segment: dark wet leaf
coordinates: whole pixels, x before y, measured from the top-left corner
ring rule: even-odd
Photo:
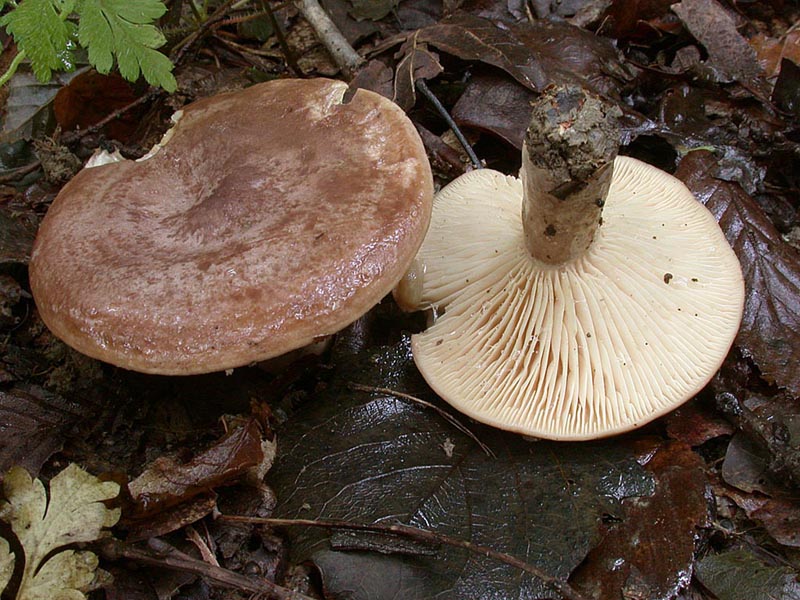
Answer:
[[[377,21],[383,18],[392,12],[397,6],[400,0],[349,0],[352,6],[348,13],[358,21],[367,20]]]
[[[0,137],[0,144],[8,144],[24,139],[29,139],[49,132],[52,120],[50,110],[52,102],[60,88],[65,85],[82,70],[70,73],[54,73],[52,79],[45,83],[39,82],[32,73],[20,71],[8,82],[9,94],[6,103],[6,112]]]
[[[426,42],[442,51],[468,61],[480,61],[503,70],[524,86],[534,91],[543,89],[550,82],[538,58],[531,53],[513,34],[507,27],[501,28],[489,20],[463,13],[457,13],[444,19],[439,23],[425,28],[416,33],[418,42]]]
[[[499,137],[517,148],[521,149],[525,132],[531,117],[531,101],[535,96],[534,92],[498,73],[478,71],[469,81],[464,92],[452,109],[452,116],[459,125],[489,132]]]
[[[22,466],[35,478],[38,474],[40,469],[50,456],[62,447],[66,433],[82,418],[83,412],[80,406],[61,397],[36,386],[19,386],[6,391],[0,390],[0,473],[6,473],[11,466]]]
[[[730,551],[719,555],[709,555],[696,565],[696,576],[705,587],[719,600],[774,600],[779,598],[783,600],[800,600],[800,585],[793,570],[788,567],[768,566],[747,550],[742,549]]]
[[[187,462],[182,462],[172,457],[164,456],[158,458],[138,477],[129,483],[128,488],[136,505],[132,516],[137,519],[149,518],[153,514],[187,501],[216,487],[236,482],[250,469],[259,465],[265,457],[262,441],[261,427],[254,418],[234,428],[213,445]]]
[[[416,102],[416,81],[420,79],[426,80],[434,78],[444,71],[439,61],[437,54],[431,51],[426,44],[417,42],[416,36],[412,35],[399,50],[397,55],[400,59],[395,69],[393,100],[406,111],[410,110]]]
[[[774,87],[772,99],[781,109],[793,114],[795,118],[800,117],[800,67],[790,60],[784,58],[781,63],[781,70]]]
[[[795,396],[800,395],[800,323],[800,258],[796,249],[786,243],[755,202],[736,184],[719,180],[711,174],[718,164],[715,157],[707,151],[695,151],[685,155],[676,174],[716,217],[742,265],[746,286],[745,308],[742,324],[736,343],[747,355],[751,356],[767,380],[787,389]]]
[[[669,437],[683,442],[693,447],[699,446],[710,440],[720,436],[732,434],[734,429],[732,425],[711,407],[694,400],[683,405],[668,415],[664,419]]]
[[[586,561],[580,568],[574,581],[580,588],[592,592],[593,596],[609,600],[626,598],[671,599],[690,582],[694,558],[695,540],[699,528],[706,526],[708,519],[708,506],[705,496],[706,481],[702,461],[687,445],[674,443],[660,448],[646,466],[656,480],[655,493],[650,497],[623,501],[617,522],[610,523],[601,543],[591,551]]]
[[[25,264],[29,261],[37,226],[37,218],[32,214],[27,214],[11,208],[5,204],[0,204],[0,265],[4,266],[12,264]]]
[[[754,49],[740,34],[732,17],[716,0],[683,0],[672,6],[672,10],[679,16],[684,25],[695,38],[699,42],[704,46],[708,53],[707,63],[720,77],[721,81],[736,81],[765,96],[769,93]]]
[[[603,34],[619,39],[650,40],[658,35],[658,30],[663,28],[670,21],[669,9],[675,0],[612,0],[605,13],[601,26]]]
[[[403,523],[489,546],[532,563],[554,576],[567,577],[596,541],[602,514],[617,514],[622,498],[652,493],[652,481],[636,461],[630,445],[620,441],[585,444],[530,443],[518,436],[475,425],[475,434],[496,453],[496,458],[486,455],[471,438],[457,430],[429,408],[386,394],[353,391],[347,382],[385,386],[436,401],[412,365],[407,340],[396,347],[371,350],[354,357],[338,357],[336,376],[326,390],[287,423],[281,438],[281,452],[269,478],[280,501],[275,514],[285,517],[345,519],[365,523]],[[539,581],[488,558],[443,546],[415,555],[404,545],[395,549],[390,539],[381,544],[381,552],[336,550],[325,531],[290,528],[294,561],[311,560],[320,568],[329,597],[378,600],[392,598],[538,598],[547,593]],[[348,547],[376,547],[368,538],[359,545],[348,543]]]
[[[768,468],[769,458],[764,448],[758,445],[743,433],[739,433],[732,438],[727,448],[721,471],[723,479],[728,484],[748,493],[755,491],[765,492],[769,489],[768,480]]]
[[[96,124],[108,115],[134,102],[136,98],[131,84],[116,74],[103,75],[92,70],[79,73],[65,86],[60,89],[54,98],[53,107],[57,123],[65,131],[77,129],[85,129]],[[109,137],[123,141],[127,141],[139,123],[140,114],[136,111],[129,111],[111,121],[103,130]]]

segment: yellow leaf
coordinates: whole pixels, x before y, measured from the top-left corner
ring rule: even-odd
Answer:
[[[0,519],[8,523],[19,540],[25,555],[25,565],[16,600],[80,600],[85,598],[84,592],[91,589],[98,558],[92,553],[69,550],[54,554],[58,549],[70,544],[97,540],[104,535],[104,528],[113,526],[119,518],[119,509],[107,509],[103,502],[117,496],[120,487],[115,483],[101,481],[72,463],[51,480],[49,503],[43,484],[37,479],[32,479],[25,469],[17,467],[10,469],[4,480],[4,493],[6,500],[0,504]],[[2,547],[0,547],[0,578],[3,573]]]

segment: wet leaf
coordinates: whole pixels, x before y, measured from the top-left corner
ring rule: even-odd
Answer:
[[[800,586],[794,573],[789,567],[768,566],[747,550],[741,549],[718,555],[708,556],[698,563],[696,569],[697,578],[719,600],[773,600],[779,598],[783,600],[800,600]]]
[[[15,465],[22,467],[37,476],[41,467],[48,458],[62,447],[66,432],[81,419],[83,412],[82,407],[59,396],[35,386],[19,386],[6,391],[0,390],[0,471],[4,472]]]
[[[368,351],[354,357],[338,357],[335,378],[324,391],[288,422],[281,436],[281,452],[269,478],[280,501],[275,514],[285,517],[345,519],[365,523],[403,523],[489,546],[532,563],[554,576],[567,577],[595,542],[603,514],[617,514],[622,498],[652,493],[652,481],[635,460],[636,453],[624,441],[578,444],[528,442],[515,435],[475,425],[474,434],[494,451],[496,457],[489,456],[469,437],[449,424],[431,409],[388,394],[353,391],[347,382],[385,386],[436,401],[411,362],[408,339],[396,346]],[[514,569],[481,556],[443,546],[417,551],[386,538],[378,547],[372,538],[345,544],[353,550],[337,549],[325,531],[291,528],[294,561],[312,560],[321,570],[330,597],[378,600],[386,598],[473,598],[508,597],[532,599],[548,593],[540,582]]]
[[[119,509],[107,509],[103,502],[115,498],[120,487],[114,482],[102,482],[73,463],[51,479],[49,499],[42,483],[37,479],[32,479],[25,469],[15,466],[5,475],[3,488],[6,500],[0,503],[0,518],[11,526],[24,551],[24,567],[16,598],[20,600],[37,600],[47,598],[68,598],[77,600],[85,597],[84,592],[90,591],[99,559],[92,552],[71,550],[58,551],[67,545],[98,540],[119,518]]]
[[[26,140],[49,132],[52,120],[50,110],[52,102],[60,88],[68,83],[79,71],[71,73],[55,73],[52,79],[46,83],[41,82],[31,73],[20,71],[8,82],[9,94],[6,104],[6,113],[0,138],[0,143],[9,144],[22,139]]]
[[[165,456],[158,457],[139,477],[129,483],[129,490],[136,504],[133,516],[137,519],[149,519],[154,514],[187,501],[216,487],[232,483],[240,479],[248,470],[261,464],[265,457],[261,428],[255,419],[249,419],[242,424],[234,428],[219,441],[187,462],[182,462],[173,457]]]
[[[467,14],[457,13],[415,33],[419,42],[426,42],[440,50],[465,60],[484,62],[505,71],[525,87],[535,91],[543,89],[549,82],[540,62],[532,53],[519,42],[507,27],[501,28],[489,20]]]
[[[767,78],[776,78],[780,71],[782,61],[788,59],[796,64],[800,63],[800,30],[792,28],[779,38],[772,38],[762,34],[757,34],[750,39],[750,43],[756,51],[759,63]]]
[[[65,132],[77,129],[85,129],[94,125],[110,114],[134,102],[136,98],[131,85],[120,76],[116,74],[103,75],[92,70],[79,73],[65,86],[60,89],[54,98],[53,107],[55,117],[58,124]],[[127,141],[139,123],[140,111],[130,111],[112,120],[103,130],[109,137],[122,141]]]
[[[410,110],[416,102],[416,81],[420,79],[426,80],[434,78],[444,71],[439,61],[437,54],[429,50],[426,44],[417,43],[416,36],[412,36],[401,48],[398,53],[401,58],[395,70],[393,100],[406,111]]]
[[[736,184],[719,180],[711,175],[718,163],[711,153],[704,151],[691,152],[683,158],[676,174],[716,217],[741,263],[745,279],[746,289],[744,316],[736,344],[756,362],[766,380],[786,388],[796,397],[800,394],[800,326],[800,256],[795,249],[785,242],[775,228],[752,199]]]
[[[732,435],[734,427],[711,407],[701,403],[695,399],[683,405],[664,418],[668,434],[670,438],[681,441],[693,447],[699,446],[712,439],[725,435]]]
[[[757,59],[756,52],[739,33],[732,17],[716,0],[683,0],[672,6],[672,10],[677,14],[691,34],[704,46],[708,53],[707,65],[720,74],[722,81],[736,81],[755,90],[764,96],[768,96],[769,91],[763,78],[763,73]]]
[[[348,11],[350,15],[354,17],[357,21],[368,20],[376,21],[382,19],[393,11],[399,2],[399,0],[349,0],[352,5],[352,9]]]
[[[649,497],[623,501],[619,521],[610,524],[601,544],[594,548],[579,571],[575,581],[581,589],[591,590],[593,596],[605,599],[642,598],[653,600],[673,598],[690,582],[694,558],[695,540],[699,528],[708,524],[708,509],[705,493],[706,482],[701,459],[684,444],[674,443],[660,449],[646,466],[656,480],[655,493]]]

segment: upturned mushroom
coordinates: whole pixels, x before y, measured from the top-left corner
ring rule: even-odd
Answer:
[[[433,389],[462,413],[494,426],[540,438],[579,440],[606,436],[634,429],[670,411],[697,393],[719,368],[736,335],[742,314],[744,293],[742,273],[736,257],[712,215],[678,179],[634,158],[617,157],[619,134],[616,124],[617,110],[575,87],[559,87],[544,93],[536,104],[525,141],[520,179],[487,169],[473,171],[456,179],[435,197],[431,225],[413,267],[395,291],[396,300],[406,309],[433,309],[433,324],[411,338],[415,364]]]
[[[279,80],[200,100],[186,107],[159,147],[142,160],[85,168],[62,189],[41,224],[30,264],[31,288],[43,321],[56,335],[82,353],[129,369],[160,374],[192,374],[226,369],[277,356],[340,330],[368,310],[398,283],[421,243],[429,221],[433,184],[425,151],[412,123],[395,104],[372,92],[359,90],[345,103],[346,83],[318,78],[314,80]]]

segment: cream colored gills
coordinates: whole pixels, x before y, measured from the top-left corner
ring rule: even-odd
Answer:
[[[557,439],[588,439],[623,432],[644,424],[678,406],[699,391],[717,371],[739,329],[744,293],[740,266],[713,217],[677,179],[633,158],[619,157],[613,163],[613,175],[601,218],[588,249],[576,256],[553,264],[531,257],[521,216],[525,199],[521,181],[487,169],[467,173],[443,189],[435,198],[431,226],[416,260],[414,271],[395,292],[402,306],[419,309],[437,307],[443,314],[424,332],[412,337],[414,360],[431,387],[457,409],[487,424],[537,437]]]

